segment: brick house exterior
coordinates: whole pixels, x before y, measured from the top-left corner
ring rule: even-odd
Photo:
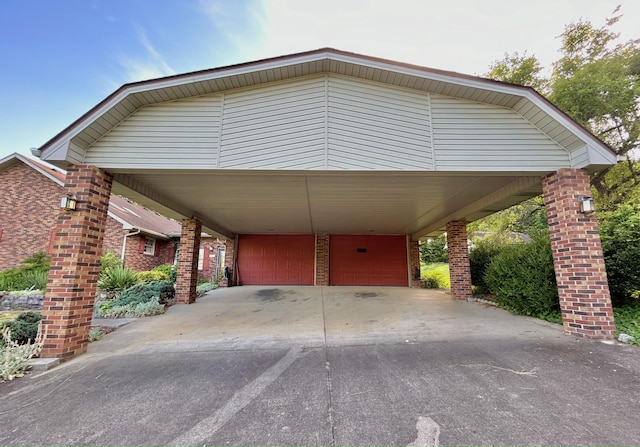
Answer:
[[[60,208],[60,200],[67,192],[64,186],[66,172],[18,154],[13,154],[0,161],[0,245],[0,271],[19,266],[21,261],[39,251],[44,251],[51,256],[53,249],[53,235]],[[110,252],[121,258],[125,247],[124,260],[125,265],[137,271],[149,270],[161,264],[173,262],[176,241],[170,234],[179,234],[180,224],[118,196],[112,195],[105,227],[103,246],[103,253]]]

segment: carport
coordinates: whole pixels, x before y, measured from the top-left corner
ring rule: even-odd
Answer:
[[[328,49],[321,50],[124,85],[36,151],[42,159],[67,169],[68,195],[78,201],[75,209],[60,211],[43,314],[47,337],[43,356],[68,358],[86,350],[109,193],[121,194],[163,214],[183,221],[176,296],[181,304],[194,302],[200,232],[227,239],[228,285],[269,284],[418,286],[419,274],[418,240],[447,231],[454,300],[472,296],[465,224],[544,192],[565,331],[590,338],[612,338],[614,323],[595,215],[581,212],[581,203],[590,198],[589,174],[617,162],[615,153],[530,88]]]

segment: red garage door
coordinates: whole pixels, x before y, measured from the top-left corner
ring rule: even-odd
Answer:
[[[238,243],[238,272],[240,285],[314,285],[315,235],[240,235]]]
[[[407,248],[405,236],[368,236],[346,235],[331,235],[330,240],[330,285],[361,285],[384,286],[408,286]]]

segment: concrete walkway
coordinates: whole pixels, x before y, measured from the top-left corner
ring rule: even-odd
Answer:
[[[468,445],[639,445],[640,350],[633,346],[586,341],[562,334],[560,326],[510,315],[499,309],[477,303],[456,302],[438,291],[386,288],[243,287],[213,291],[191,306],[172,306],[165,315],[140,319],[91,344],[89,353],[47,372],[0,384],[0,445],[394,445],[405,446]]]

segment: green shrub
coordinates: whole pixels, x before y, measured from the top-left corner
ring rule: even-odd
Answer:
[[[640,247],[640,204],[626,204],[620,206],[616,211],[601,213],[601,220],[599,224],[602,245],[613,306],[620,306],[640,301]]]
[[[149,312],[159,313],[159,306],[172,302],[175,296],[174,284],[169,281],[159,281],[146,284],[139,284],[131,287],[122,292],[119,296],[112,300],[106,301],[100,304],[97,310],[98,314],[105,316],[118,316],[127,314],[130,315],[143,316],[138,314],[142,314],[149,315]],[[148,303],[157,303],[155,305]]]
[[[4,271],[0,272],[0,290],[5,291],[20,290],[22,285],[22,278],[19,269],[12,268]]]
[[[167,263],[158,266],[151,270],[153,271],[157,271],[165,273],[168,277],[171,282],[176,282],[177,272],[176,266],[172,265],[174,264]]]
[[[27,258],[21,261],[22,266],[21,269],[25,271],[48,271],[50,266],[50,260],[45,252],[40,251],[35,253]]]
[[[100,329],[95,327],[90,329],[88,337],[88,341],[91,342],[96,341],[101,339],[104,335]]]
[[[152,282],[161,281],[169,281],[169,277],[165,272],[154,270],[149,271],[143,271],[137,273],[137,282],[140,284],[148,284]]]
[[[217,282],[206,282],[198,285],[196,290],[198,295],[201,295],[207,292],[215,289],[219,287],[218,286]]]
[[[615,308],[614,309],[614,314],[617,331],[617,335],[622,333],[630,335],[634,337],[634,339],[630,341],[631,344],[640,345],[640,305],[635,304],[633,305],[627,305]]]
[[[34,270],[23,271],[21,275],[22,277],[22,284],[24,289],[33,290],[44,290],[46,287],[48,275],[48,271]]]
[[[121,258],[117,255],[111,252],[106,252],[101,256],[100,263],[100,272],[101,274],[106,270],[113,267],[121,267],[123,266]]]
[[[39,323],[42,315],[38,312],[24,312],[17,316],[15,320],[4,323],[3,327],[10,329],[11,333],[11,337],[13,341],[19,344],[26,344],[30,341],[34,341],[37,336]]]
[[[423,270],[421,273],[421,278],[424,282],[426,288],[450,288],[450,278],[449,265],[445,263],[434,263],[425,265]]]
[[[134,271],[126,267],[117,266],[113,266],[105,269],[100,275],[97,286],[100,290],[109,292],[112,291],[122,291],[136,284],[137,276]]]
[[[493,259],[507,244],[503,236],[488,235],[483,238],[478,238],[474,240],[474,245],[469,254],[469,258],[471,274],[471,280],[474,287],[474,293],[483,294],[492,293],[486,282],[485,277],[488,267]]]
[[[545,233],[534,237],[533,241],[529,243],[520,243],[504,245],[498,254],[494,256],[486,271],[485,280],[490,289],[496,296],[498,305],[513,313],[532,316],[546,315],[559,310],[559,303],[551,250],[549,238]]]
[[[427,264],[434,263],[444,263],[448,262],[448,253],[445,248],[446,244],[446,235],[442,235],[428,240],[420,245],[420,253],[421,261]]]
[[[34,339],[33,343],[19,344],[14,340],[9,327],[4,327],[0,333],[0,380],[12,380],[17,377],[21,377],[24,371],[29,368],[28,360],[39,354],[43,346],[43,337],[39,332]]]

